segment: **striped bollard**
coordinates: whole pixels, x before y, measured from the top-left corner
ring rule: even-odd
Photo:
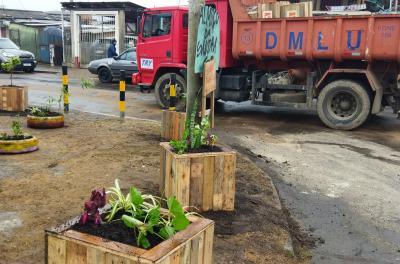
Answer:
[[[120,91],[120,99],[119,106],[120,114],[120,118],[124,118],[125,116],[125,95],[126,85],[125,81],[126,79],[125,72],[126,71],[122,70],[120,72],[120,81],[119,85]]]
[[[69,96],[68,79],[68,67],[65,65],[63,65],[62,68],[62,74],[63,92],[63,98],[64,108],[64,112],[69,112]]]
[[[171,73],[170,76],[170,89],[169,91],[170,95],[169,106],[169,110],[174,111],[176,110],[176,105],[177,101],[176,94],[176,75],[175,73]]]

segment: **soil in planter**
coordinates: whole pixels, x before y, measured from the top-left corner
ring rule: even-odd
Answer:
[[[221,148],[217,146],[212,147],[204,145],[200,148],[196,149],[190,149],[185,153],[183,154],[192,153],[206,153],[219,152],[223,152],[222,148]],[[175,153],[178,153],[173,149],[171,150]]]
[[[118,242],[132,246],[139,247],[136,242],[136,236],[134,231],[130,228],[126,227],[124,223],[120,220],[116,220],[108,223],[106,222],[100,225],[96,225],[93,223],[89,223],[85,225],[82,225],[78,223],[72,226],[70,229],[99,237],[112,241]],[[164,241],[162,239],[155,235],[148,234],[147,238],[149,241],[151,246],[147,250],[159,244]],[[119,218],[121,215],[118,216],[115,218]]]
[[[0,136],[0,140],[10,141],[25,140],[33,138],[32,136],[28,136],[24,135],[21,136],[7,135],[4,137]]]

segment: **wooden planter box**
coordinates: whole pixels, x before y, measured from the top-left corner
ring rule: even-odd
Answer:
[[[177,155],[173,150],[169,143],[160,143],[161,152],[160,187],[160,192],[167,197],[175,195],[180,202],[185,206],[194,206],[200,211],[234,211],[235,189],[236,152],[226,147],[221,147],[224,152],[216,152],[189,154]]]
[[[103,239],[95,236],[82,233],[72,230],[68,230],[71,226],[78,222],[80,218],[76,218],[59,227],[47,230],[45,234],[46,248],[46,263],[51,264],[157,264],[182,264],[186,263],[197,264],[212,264],[214,228],[214,222],[207,219],[192,216],[188,218],[192,222],[188,228],[178,233],[173,237],[148,250],[124,244]]]
[[[26,87],[14,86],[11,87],[7,86],[0,86],[0,110],[7,111],[25,111],[28,107],[28,88]]]
[[[55,116],[47,117],[41,117],[28,115],[27,118],[27,126],[31,128],[59,128],[64,127],[64,115]]]
[[[161,136],[164,140],[168,141],[173,140],[177,140],[182,139],[184,133],[185,125],[186,113],[167,110],[163,110],[162,113],[162,117]]]

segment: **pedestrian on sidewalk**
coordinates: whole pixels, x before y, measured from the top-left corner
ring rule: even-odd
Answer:
[[[107,52],[108,56],[108,58],[112,58],[119,55],[117,53],[116,50],[116,43],[117,43],[116,39],[113,39],[111,43],[108,48]]]

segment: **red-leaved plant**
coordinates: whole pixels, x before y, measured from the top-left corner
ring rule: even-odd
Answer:
[[[103,189],[93,190],[90,199],[84,203],[84,212],[81,217],[80,220],[80,224],[84,225],[89,222],[91,222],[97,225],[101,224],[102,220],[100,214],[99,209],[105,206],[106,204],[106,193],[104,187]]]

